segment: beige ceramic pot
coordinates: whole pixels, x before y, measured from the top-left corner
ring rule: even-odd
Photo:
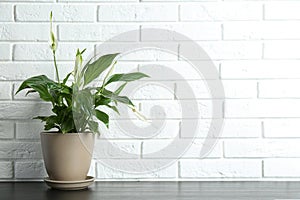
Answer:
[[[94,145],[94,133],[71,133],[63,134],[59,133],[43,132],[41,135],[41,142],[45,166],[50,179],[60,181],[72,181],[85,180],[90,167]]]

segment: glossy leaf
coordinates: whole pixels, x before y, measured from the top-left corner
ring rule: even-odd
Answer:
[[[128,83],[125,83],[123,84],[118,88],[117,89],[115,92],[115,94],[119,95],[123,89],[124,89],[127,84]]]
[[[71,73],[67,74],[68,75],[64,78],[63,83],[63,84],[67,84],[66,83],[71,75],[72,75],[72,71]]]
[[[119,96],[116,94],[108,90],[104,89],[103,93],[103,97],[104,96],[112,100],[112,101],[116,101],[121,103],[129,105],[134,106],[134,105],[128,97],[124,96]]]
[[[88,123],[87,123],[90,130],[91,131],[94,133],[99,133],[98,127],[99,127],[98,123],[93,121],[88,121]]]
[[[111,84],[109,83],[120,81],[129,82],[141,79],[142,78],[149,77],[149,76],[143,73],[137,72],[133,72],[135,73],[121,74],[115,74],[111,76],[110,77],[105,84],[106,85]]]
[[[115,54],[110,54],[102,56],[94,62],[93,63],[89,63],[85,66],[83,70],[84,72],[84,85],[86,85],[93,81],[95,79],[99,77],[103,71],[104,71],[110,66],[117,55],[120,55],[117,53]]]
[[[54,100],[51,94],[49,89],[52,87],[57,87],[58,83],[55,82],[51,80],[47,77],[43,75],[39,76],[36,76],[28,79],[23,82],[17,91],[16,94],[20,92],[22,90],[27,88],[31,88],[37,92],[39,93],[40,98],[44,100],[45,101],[51,101],[53,102]]]
[[[107,128],[109,127],[109,116],[105,113],[101,111],[96,109],[95,111],[95,115],[100,121],[104,123]]]

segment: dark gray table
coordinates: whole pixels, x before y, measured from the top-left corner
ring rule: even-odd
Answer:
[[[32,182],[20,183],[0,183],[0,199],[7,200],[83,200],[135,200],[133,199],[146,200],[150,199],[153,200],[179,199],[190,200],[195,199],[199,200],[201,199],[206,200],[231,199],[242,200],[247,199],[251,200],[296,199],[300,199],[300,182],[97,182],[87,190],[77,191],[61,191],[49,189],[44,183]]]

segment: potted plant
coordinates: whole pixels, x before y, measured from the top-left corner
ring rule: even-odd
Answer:
[[[60,79],[56,59],[57,41],[52,30],[52,11],[50,17],[50,24],[51,47],[56,75],[56,80],[52,80],[44,75],[34,76],[24,81],[20,86],[16,93],[28,89],[26,95],[33,93],[38,93],[41,100],[51,103],[53,113],[49,116],[40,116],[34,117],[45,123],[44,130],[41,134],[41,142],[45,167],[50,178],[44,179],[51,187],[63,189],[81,189],[86,187],[93,181],[93,177],[86,177],[91,163],[94,141],[94,133],[98,133],[98,121],[103,122],[108,128],[109,122],[109,115],[99,108],[106,107],[118,113],[117,103],[125,104],[135,112],[136,112],[134,105],[128,97],[119,95],[128,82],[137,80],[149,76],[139,72],[124,74],[113,74],[113,69],[116,63],[116,58],[119,53],[104,55],[99,58],[89,60],[83,67],[82,55],[85,50],[77,50],[74,70],[70,73],[62,80]],[[108,69],[100,87],[93,87],[89,84],[99,77],[99,76]],[[108,90],[107,86],[115,82],[124,82],[114,91]],[[72,82],[68,84],[70,76],[74,78]]]

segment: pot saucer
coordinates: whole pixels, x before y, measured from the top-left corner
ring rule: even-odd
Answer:
[[[61,181],[53,180],[49,179],[49,177],[44,178],[44,180],[48,186],[54,189],[65,190],[81,190],[86,188],[92,184],[94,182],[95,178],[91,176],[87,176],[85,180],[73,181]]]

